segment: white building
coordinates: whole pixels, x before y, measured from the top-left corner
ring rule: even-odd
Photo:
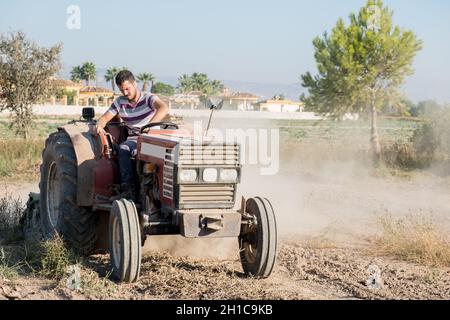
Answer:
[[[304,106],[303,102],[298,101],[284,100],[279,99],[275,100],[267,100],[261,101],[256,104],[256,110],[262,111],[277,112],[303,112]]]
[[[238,92],[234,92],[236,93],[222,95],[221,97],[223,100],[223,109],[225,110],[250,111],[254,110],[254,104],[258,101],[258,96],[250,93]]]

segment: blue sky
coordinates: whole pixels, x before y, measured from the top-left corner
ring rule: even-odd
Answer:
[[[299,83],[299,74],[315,70],[312,43],[312,39],[333,27],[339,17],[347,18],[350,12],[357,12],[366,0],[321,0],[315,1],[297,0],[257,1],[231,0],[221,1],[193,0],[189,1],[163,0],[144,1],[132,0],[125,1],[49,0],[32,1],[18,0],[0,0],[0,32],[22,30],[39,43],[47,46],[59,42],[65,43],[62,58],[64,65],[68,67],[92,60],[100,68],[112,66],[126,66],[137,72],[149,71],[160,77],[176,77],[181,74],[196,71],[207,73],[211,78],[236,81],[285,84]],[[443,102],[450,102],[450,0],[385,0],[385,4],[394,10],[394,20],[396,24],[414,31],[424,42],[424,48],[417,56],[414,65],[416,74],[408,79],[405,88],[407,95],[414,100],[433,99]],[[78,5],[81,10],[81,30],[70,30],[65,26],[69,15],[65,12],[69,5]]]

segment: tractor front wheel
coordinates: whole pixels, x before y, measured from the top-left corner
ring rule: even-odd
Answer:
[[[123,282],[135,282],[139,277],[141,261],[141,235],[138,214],[135,206],[133,202],[126,199],[121,199],[113,202],[110,214],[109,225],[109,245],[112,273],[112,277],[116,280]]]
[[[247,223],[242,225],[239,237],[239,243],[241,263],[245,273],[256,278],[267,278],[271,273],[275,264],[277,247],[277,232],[275,216],[271,203],[265,198],[255,197],[247,200],[245,209],[247,216]]]

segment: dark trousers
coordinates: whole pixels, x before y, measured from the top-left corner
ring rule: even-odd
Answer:
[[[131,157],[136,154],[137,142],[137,137],[129,137],[127,140],[120,144],[118,153],[119,161],[119,168],[120,172],[121,184],[134,185],[135,183],[135,179],[134,166]]]

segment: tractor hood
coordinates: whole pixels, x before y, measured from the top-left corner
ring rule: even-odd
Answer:
[[[240,146],[236,142],[226,143],[208,138],[179,135],[175,133],[153,132],[149,134],[145,134],[138,137],[137,154],[138,160],[155,164],[159,168],[157,172],[159,181],[162,181],[161,198],[163,206],[179,209],[232,208],[235,202],[236,186],[240,181],[241,172],[240,155]]]

